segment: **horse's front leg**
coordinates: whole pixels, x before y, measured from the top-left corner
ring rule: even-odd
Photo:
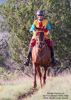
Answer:
[[[36,66],[37,65],[33,64],[33,68],[34,74],[34,88],[36,88],[37,87],[36,78],[37,71]]]
[[[47,66],[45,66],[44,69],[44,73],[43,80],[43,84],[46,84],[46,78]]]
[[[40,80],[41,88],[42,86],[42,75],[40,66],[39,65],[35,68],[37,68],[37,70]]]

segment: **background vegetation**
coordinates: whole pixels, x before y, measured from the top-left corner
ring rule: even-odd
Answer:
[[[5,30],[9,32],[9,38],[8,42],[11,53],[13,59],[17,61],[21,61],[20,56],[21,49],[23,49],[23,51],[26,51],[28,47],[27,45],[29,44],[30,39],[32,35],[32,33],[29,33],[29,30],[34,19],[36,19],[36,15],[35,14],[38,9],[41,9],[45,11],[45,16],[51,23],[53,28],[52,31],[53,39],[55,42],[55,51],[58,56],[59,59],[63,60],[68,59],[70,63],[71,59],[71,7],[70,3],[71,4],[69,0],[38,0],[40,1],[36,0],[7,0],[7,2],[1,5],[0,6],[0,15],[2,16],[4,20],[1,24],[0,26],[1,30],[1,31],[5,31]]]
[[[71,80],[70,82],[71,75],[68,75],[68,73],[71,73],[71,1],[69,0],[6,0],[6,2],[2,3],[0,6],[0,48],[0,92],[0,99],[3,100],[17,100],[23,99],[28,96],[30,98],[31,95],[33,100],[34,97],[41,99],[43,95],[47,94],[47,89],[49,93],[53,93],[53,92],[57,93],[61,93],[60,92],[65,95],[68,95],[68,100],[70,100],[71,98],[70,93],[71,95]],[[36,92],[35,96],[32,96],[34,92],[34,90],[32,90],[33,82],[33,71],[31,66],[27,67],[24,66],[23,63],[24,60],[28,49],[28,45],[32,35],[33,34],[29,32],[31,25],[36,17],[36,11],[39,9],[41,9],[45,11],[45,18],[47,18],[52,25],[52,33],[53,39],[55,43],[54,45],[56,57],[61,60],[61,66],[56,66],[52,68],[50,67],[48,70],[48,71],[51,76],[55,74],[56,75],[60,75],[58,78],[58,76],[54,78],[55,77],[48,77],[48,81],[45,87],[42,87],[44,88],[39,90],[41,91]],[[3,41],[4,39],[4,38],[8,38],[7,41]],[[3,39],[1,39],[1,35],[5,36],[4,37]],[[5,35],[4,33],[9,33]],[[6,42],[8,43],[3,43]]]

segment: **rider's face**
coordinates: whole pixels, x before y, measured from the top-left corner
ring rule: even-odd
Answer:
[[[44,17],[43,16],[39,16],[37,15],[38,20],[43,20]]]

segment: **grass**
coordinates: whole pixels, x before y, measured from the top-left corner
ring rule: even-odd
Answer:
[[[71,100],[71,82],[70,78],[71,80],[71,75],[66,75],[68,76],[61,76],[52,78],[48,78],[47,83],[47,84],[34,95],[33,94],[31,98],[28,97],[27,99],[23,99],[25,100]]]
[[[19,96],[27,92],[30,88],[31,86],[32,88],[32,83],[31,85],[29,81],[25,81],[25,84],[24,82],[19,84],[12,84],[0,85],[0,100],[17,100]],[[21,81],[22,81],[22,80],[21,79]],[[26,85],[26,83],[27,83],[27,84]]]
[[[22,71],[14,70],[13,72],[9,70],[8,70],[4,67],[0,67],[0,100],[17,100],[18,97],[24,93],[26,93],[28,90],[29,92],[29,90],[33,85],[32,86],[33,81],[32,83],[31,78],[27,77],[26,74],[24,77],[24,73]]]
[[[47,78],[47,82],[45,86],[41,89],[38,89],[40,90],[34,93],[34,94],[30,96],[29,93],[26,99],[22,97],[22,98],[21,100],[71,100],[71,82],[70,78],[71,80],[71,75],[67,75],[69,74],[55,77],[49,77]],[[27,93],[30,89],[31,88],[33,87],[33,79],[32,77],[24,76],[19,77],[21,76],[17,76],[13,75],[15,76],[14,81],[12,79],[10,83],[4,80],[5,84],[1,84],[0,87],[0,100],[19,100],[21,99],[18,99],[19,96],[23,96],[22,95]],[[56,99],[57,95],[58,96],[60,95],[64,96],[63,98],[66,96],[68,96],[68,97],[67,99],[61,99],[61,96],[60,99]],[[9,78],[12,77],[13,73],[12,73],[11,77],[9,74],[9,76],[7,75]],[[55,99],[51,99],[49,98],[53,98],[52,96],[53,93],[53,95]],[[1,72],[5,70],[4,69],[0,69]],[[9,79],[8,81],[10,81]]]

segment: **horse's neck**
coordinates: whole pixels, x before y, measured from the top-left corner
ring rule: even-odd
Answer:
[[[48,51],[48,47],[45,45],[44,47],[40,49],[37,45],[36,47],[38,55],[46,55],[44,54]]]

